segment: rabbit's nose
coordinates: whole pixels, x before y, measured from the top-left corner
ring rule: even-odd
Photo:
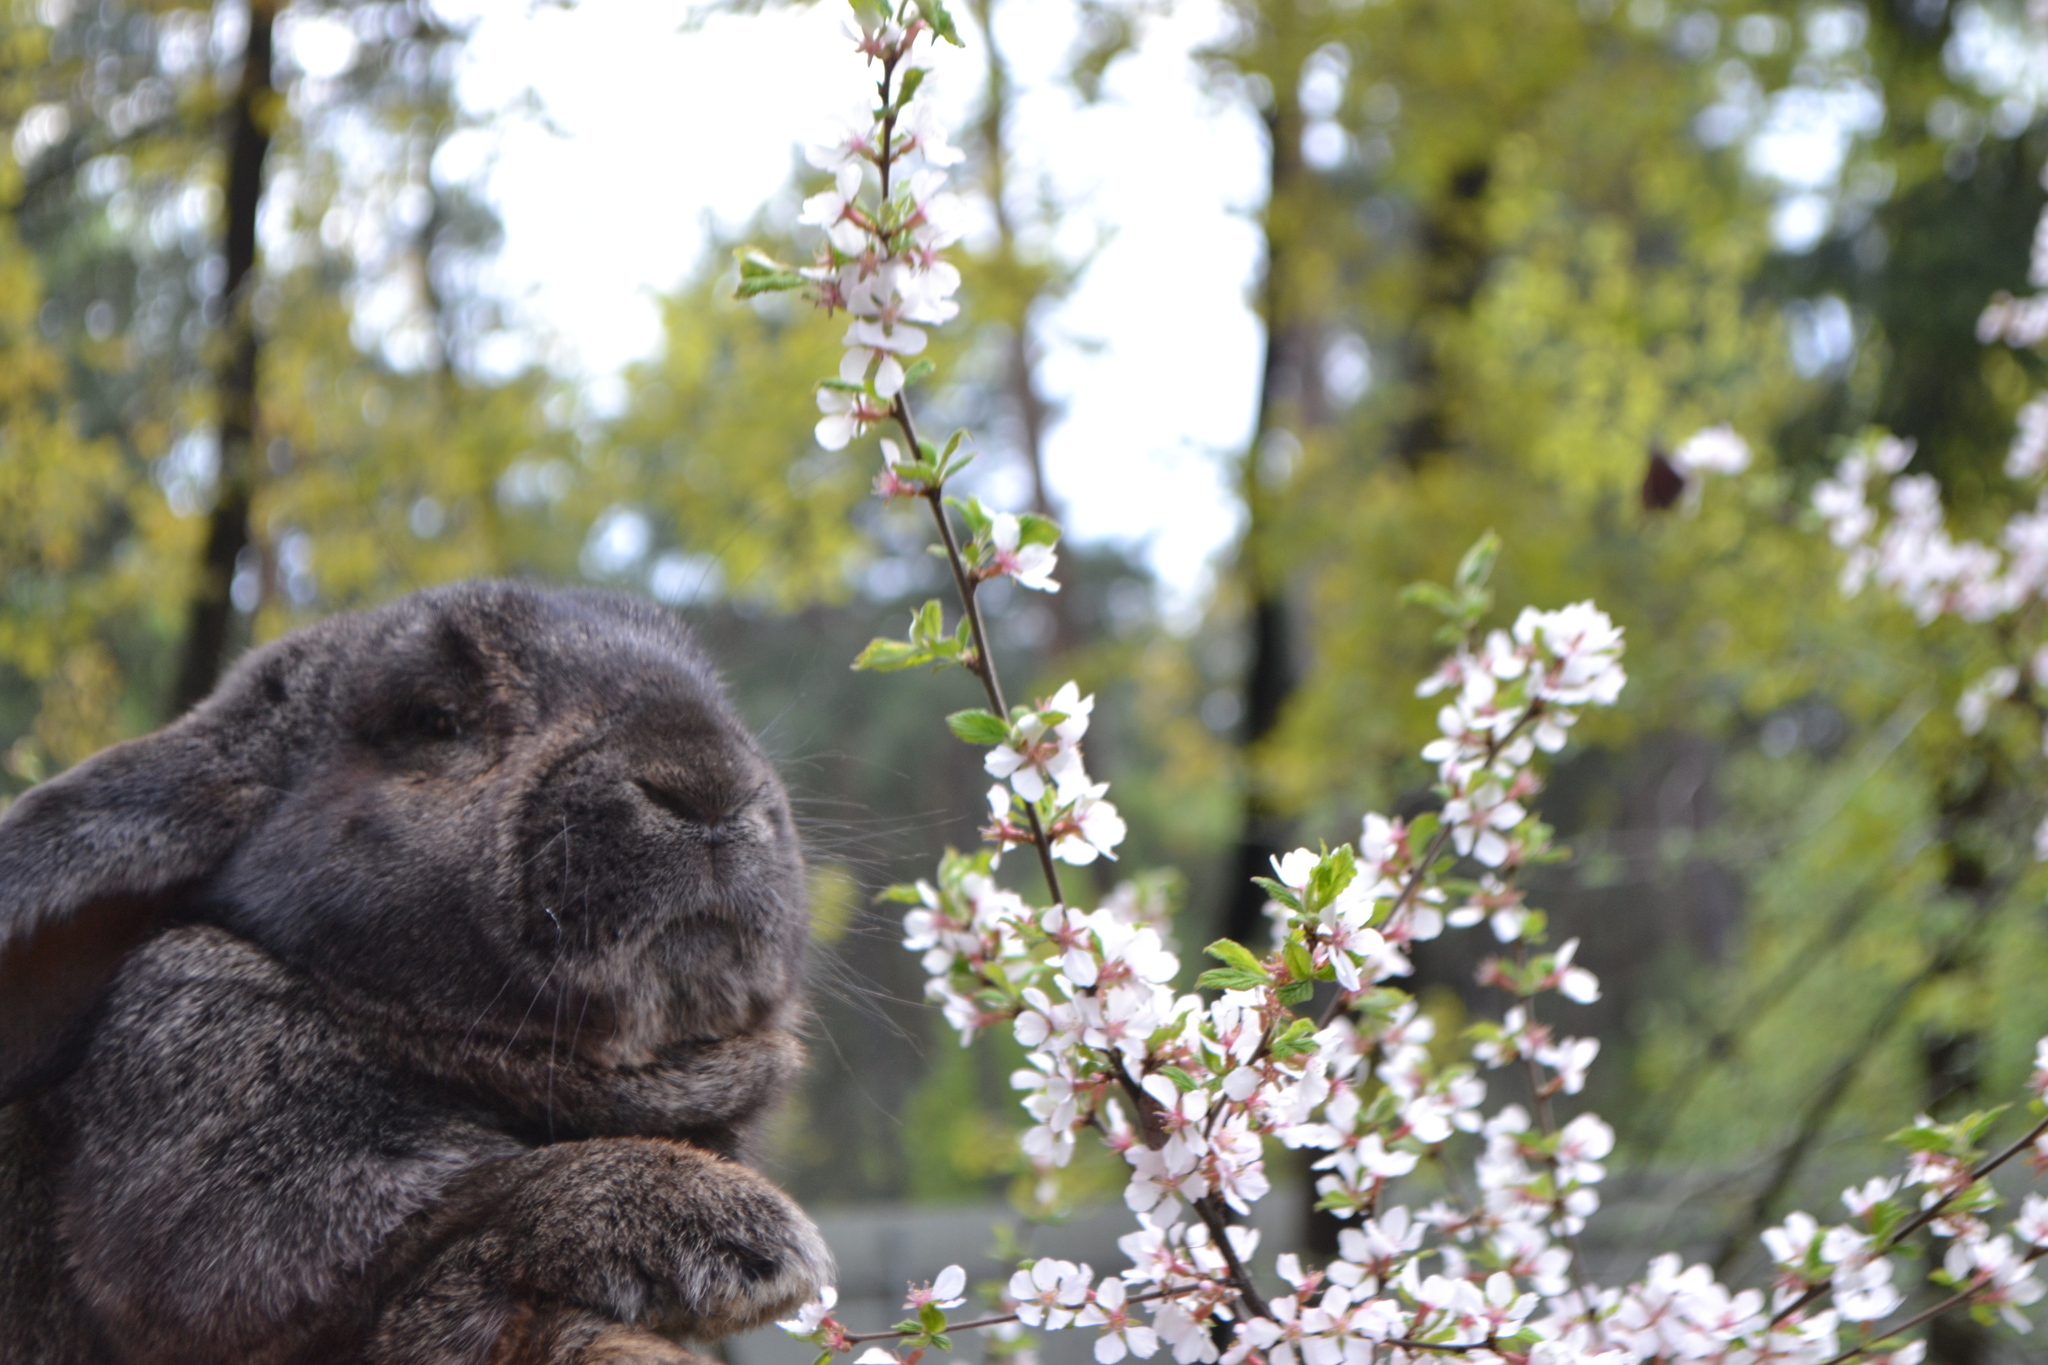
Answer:
[[[700,836],[703,843],[708,846],[715,847],[722,846],[730,842],[735,836],[735,832],[729,822],[723,819],[705,822],[702,827]]]

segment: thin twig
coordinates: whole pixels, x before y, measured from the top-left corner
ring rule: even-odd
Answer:
[[[1411,901],[1431,867],[1450,841],[1452,830],[1450,825],[1440,825],[1425,851],[1412,868],[1388,913],[1387,919],[1390,923]],[[1490,741],[1480,767],[1489,767],[1512,739],[1543,710],[1543,703],[1539,698],[1507,733]],[[1340,1015],[1351,1001],[1351,993],[1340,990],[1318,1020],[1318,1028],[1326,1027]]]
[[[1948,1205],[1964,1192],[2030,1147],[2048,1131],[2048,1118],[2044,1118],[2020,1138],[1997,1154],[1972,1169],[1969,1180],[1938,1199],[1900,1227],[1871,1253],[1869,1260],[1887,1254],[1911,1235],[1939,1218]],[[1776,1325],[1816,1300],[1832,1288],[1832,1274],[1812,1286],[1803,1295],[1774,1316],[1771,1325]]]
[[[1272,1319],[1272,1311],[1241,1260],[1228,1234],[1230,1225],[1219,1197],[1213,1192],[1193,1202],[1193,1207],[1211,1233],[1212,1241],[1224,1258],[1234,1284],[1245,1307],[1255,1317]]]
[[[1991,1280],[1992,1276],[1987,1272],[1980,1272],[1967,1287],[1907,1320],[1883,1331],[1873,1338],[1873,1342],[1882,1342],[1906,1332],[1971,1301]],[[1832,1357],[1821,1365],[1840,1365],[1858,1356],[1869,1354],[1878,1349],[1873,1343],[1865,1343]],[[2048,1253],[2048,1249],[2036,1248],[2022,1263],[2029,1263]]]
[[[948,1323],[945,1330],[949,1333],[999,1326],[1022,1321],[1016,1312],[957,1323]],[[1197,1290],[1200,1283],[1186,1285],[1168,1286],[1131,1295],[1124,1300],[1128,1304],[1143,1303]],[[894,1329],[846,1335],[844,1339],[849,1345],[888,1339],[898,1339],[922,1333],[921,1327],[918,1331]]]
[[[1009,713],[977,597],[975,580],[970,576],[945,508],[943,483],[933,483],[922,494],[938,527],[962,608],[969,622],[976,656],[969,669],[980,679],[994,714],[1007,721]],[[877,158],[882,203],[886,205],[890,194],[894,113],[891,97],[894,61],[885,59],[879,89],[883,110],[883,132]],[[1041,871],[1055,904],[1066,903],[1051,851],[1051,844],[1034,802],[1024,803]],[[922,458],[922,448],[905,394],[899,391],[892,401],[891,414],[906,439],[911,458]]]
[[[1492,1341],[1436,1343],[1404,1338],[1388,1338],[1382,1345],[1403,1349],[1451,1354],[1460,1354],[1492,1348]],[[1167,1286],[1130,1295],[1124,1300],[1127,1305],[1154,1301],[1200,1290],[1206,1281],[1191,1284]],[[957,1323],[948,1323],[945,1330],[948,1334],[1005,1325],[1022,1321],[1016,1312]],[[843,1335],[843,1340],[849,1346],[870,1342],[905,1338],[922,1334],[922,1330],[888,1329],[878,1331]]]
[[[1969,1301],[1983,1285],[1980,1280],[1964,1290],[1918,1314],[1886,1332],[1880,1340],[1908,1331]],[[1848,1349],[1827,1360],[1823,1365],[1839,1365],[1872,1352],[1876,1348],[1868,1343]]]

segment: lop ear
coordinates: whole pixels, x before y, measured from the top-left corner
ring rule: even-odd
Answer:
[[[276,787],[265,778],[277,753],[277,717],[264,694],[282,690],[274,675],[253,659],[209,703],[159,733],[115,746],[22,795],[0,819],[0,1106],[59,1080],[83,1048],[88,1022],[126,954],[175,918],[202,878],[221,863],[275,799]]]

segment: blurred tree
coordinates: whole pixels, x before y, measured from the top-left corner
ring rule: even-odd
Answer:
[[[574,569],[580,534],[565,506],[576,437],[566,396],[541,370],[503,361],[507,333],[480,288],[479,264],[496,243],[497,223],[466,187],[435,172],[440,147],[471,128],[452,104],[453,59],[463,39],[422,2],[189,7],[117,1],[84,9],[56,3],[6,19],[7,225],[26,249],[18,276],[42,294],[31,341],[49,352],[9,366],[27,379],[57,366],[50,405],[101,453],[71,499],[81,541],[48,591],[94,604],[61,658],[38,659],[7,692],[13,776],[28,781],[204,692],[226,653],[315,614],[467,573]],[[33,484],[26,470],[0,507],[10,523],[29,519]],[[46,612],[9,561],[23,594],[18,631]],[[61,715],[91,741],[54,743]]]
[[[1962,1102],[1961,1074],[2009,1083],[2044,1010],[2001,982],[2040,953],[2041,923],[2026,907],[2024,800],[1995,746],[1961,737],[1945,708],[1986,659],[1877,605],[1835,597],[1832,559],[1796,509],[1813,474],[1871,417],[1900,422],[1942,449],[1932,466],[1992,490],[2014,409],[2032,387],[1968,336],[1991,290],[2022,287],[2040,156],[2012,90],[1976,90],[1954,29],[2015,18],[1988,5],[1935,23],[1850,7],[1495,6],[1399,0],[1354,11],[1281,3],[1249,9],[1218,55],[1267,109],[1294,113],[1311,193],[1283,199],[1289,150],[1276,144],[1267,289],[1302,236],[1327,253],[1328,287],[1307,302],[1325,321],[1323,380],[1354,374],[1326,436],[1246,461],[1255,476],[1293,468],[1293,480],[1253,485],[1240,575],[1266,574],[1259,546],[1280,546],[1303,683],[1251,759],[1250,785],[1311,834],[1343,838],[1362,807],[1412,809],[1429,801],[1415,751],[1431,710],[1404,693],[1433,657],[1425,622],[1393,607],[1401,583],[1445,574],[1457,551],[1488,526],[1503,532],[1502,601],[1599,599],[1631,632],[1631,696],[1592,738],[1606,747],[1562,771],[1551,803],[1586,858],[1548,884],[1561,935],[1585,932],[1592,962],[1610,978],[1601,1031],[1655,1018],[1642,1051],[1607,1070],[1612,1085],[1632,1076],[1642,1148],[1740,1176],[1715,1216],[1744,1248],[1755,1220],[1781,1212],[1813,1154],[1905,1104]],[[1817,249],[1773,242],[1810,204],[1750,172],[1775,124],[1820,95],[1832,99],[1849,158],[1820,194],[1835,225]],[[1687,433],[1726,420],[1759,445],[1764,467],[1739,485],[1645,494],[1646,479]],[[1829,268],[1856,272],[1845,353],[1816,364],[1817,283]],[[1456,988],[1471,967],[1446,944],[1421,956],[1424,975]],[[1936,125],[1979,137],[1971,158],[1922,147]],[[1887,103],[1896,84],[1903,117],[1873,117],[1850,97]]]
[[[235,92],[225,113],[226,167],[220,257],[226,267],[219,290],[220,334],[214,339],[215,489],[201,561],[194,579],[180,661],[170,701],[169,714],[182,713],[210,693],[222,669],[233,610],[234,576],[250,540],[249,516],[255,489],[255,441],[260,337],[253,307],[259,211],[262,203],[266,160],[281,107],[272,81],[276,0],[250,0],[243,19],[245,33],[233,80]]]

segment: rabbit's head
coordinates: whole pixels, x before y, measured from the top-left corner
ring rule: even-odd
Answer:
[[[0,821],[0,1103],[56,1076],[89,1030],[90,1013],[128,949],[179,920],[219,923],[315,977],[427,1021],[458,1019],[498,1036],[553,1029],[596,1062],[637,1063],[666,1042],[731,1036],[787,1012],[800,987],[806,926],[800,853],[782,786],[682,626],[664,610],[625,596],[477,582],[419,593],[375,611],[332,618],[251,653],[204,704],[162,732],[112,748],[21,797]]]

